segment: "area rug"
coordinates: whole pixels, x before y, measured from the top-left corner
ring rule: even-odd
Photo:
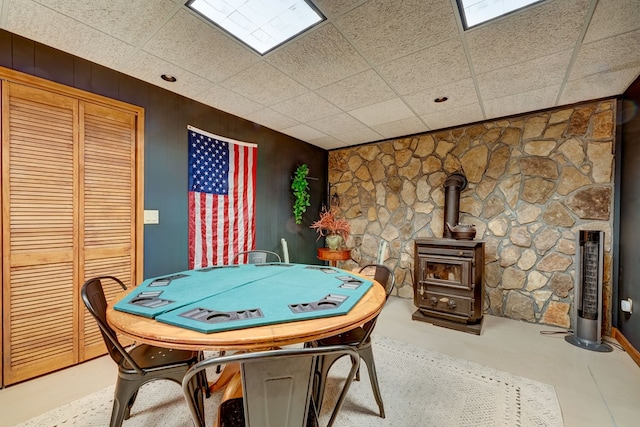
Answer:
[[[554,388],[549,385],[421,348],[382,336],[375,336],[373,344],[379,382],[387,418],[381,419],[370,386],[365,364],[361,368],[361,381],[355,381],[350,389],[342,409],[334,425],[347,427],[376,426],[414,427],[423,426],[446,427],[495,427],[564,426],[561,412]],[[180,427],[193,425],[178,385],[168,381],[152,381],[141,388],[130,419],[124,422],[123,427],[162,426]],[[22,427],[47,426],[108,426],[112,406],[113,386],[102,390],[36,417],[17,426]],[[338,389],[340,375],[348,369],[347,360],[334,364],[328,381],[324,407],[328,408]],[[218,392],[206,401],[208,419],[211,425],[219,397]]]

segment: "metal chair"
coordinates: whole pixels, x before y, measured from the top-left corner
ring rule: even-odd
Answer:
[[[359,355],[351,346],[332,346],[319,348],[285,348],[215,357],[201,361],[189,370],[183,380],[183,391],[195,425],[199,427],[205,425],[206,416],[194,403],[192,383],[194,377],[209,367],[239,362],[242,387],[242,397],[225,400],[219,405],[218,412],[221,427],[301,427],[320,426],[312,391],[316,370],[316,358],[321,357],[340,357],[348,354],[351,360],[351,368],[327,423],[327,427],[332,426],[359,365]]]
[[[232,260],[232,264],[236,264],[240,261],[248,260],[247,261],[248,264],[257,264],[266,263],[269,256],[270,256],[276,259],[271,262],[282,262],[280,256],[275,252],[264,250],[252,250],[250,251],[245,251],[237,253]]]
[[[127,289],[123,282],[114,276],[101,276],[87,280],[83,285],[81,291],[82,299],[87,309],[97,323],[107,348],[110,356],[118,366],[118,377],[116,382],[112,412],[110,423],[110,427],[120,427],[125,419],[129,419],[131,409],[135,401],[140,387],[150,381],[163,379],[173,381],[181,385],[186,372],[201,359],[199,352],[161,348],[144,344],[136,345],[128,351],[120,343],[115,332],[108,324],[106,318],[106,312],[107,304],[101,280],[112,280],[119,284],[123,289]],[[203,394],[208,394],[208,388],[205,371],[196,378],[188,382],[187,387],[191,390],[194,401],[191,403],[199,407],[203,407]]]
[[[377,317],[361,326],[337,335],[307,343],[306,346],[313,347],[318,347],[340,345],[348,345],[355,349],[366,364],[374,396],[379,407],[380,417],[385,418],[385,414],[384,407],[378,383],[371,341],[371,336],[377,320]],[[388,299],[395,285],[395,278],[392,270],[387,266],[380,264],[370,264],[361,268],[359,272],[365,274],[369,269],[374,270],[373,275],[374,279],[385,287],[386,295],[386,299]],[[319,369],[320,373],[318,378],[317,393],[317,401],[322,403],[327,375],[332,365],[341,356],[327,355],[320,359],[319,364]],[[359,381],[359,371],[355,377]]]

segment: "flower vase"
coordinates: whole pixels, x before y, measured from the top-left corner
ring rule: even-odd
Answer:
[[[331,234],[326,236],[325,240],[327,247],[331,250],[338,250],[341,246],[342,242],[342,238],[340,235],[336,234]]]

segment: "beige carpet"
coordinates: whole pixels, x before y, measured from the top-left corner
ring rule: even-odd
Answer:
[[[374,349],[380,386],[386,410],[386,420],[377,416],[378,409],[372,394],[365,366],[361,368],[361,381],[353,383],[335,426],[460,427],[502,426],[506,427],[563,426],[562,416],[555,392],[552,386],[466,361],[423,349],[378,335],[374,340]],[[141,388],[130,419],[124,422],[123,426],[192,426],[191,421],[178,384],[166,381],[154,381]],[[108,426],[111,411],[113,387],[109,387],[25,422],[19,427],[46,426]],[[340,371],[346,369],[346,365],[338,361],[330,373],[335,379],[329,382],[326,399],[332,400]],[[208,419],[212,420],[218,396],[207,399]]]

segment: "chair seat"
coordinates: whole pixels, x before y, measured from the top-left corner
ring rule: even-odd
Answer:
[[[129,353],[142,370],[148,370],[156,368],[166,369],[173,365],[177,366],[182,365],[190,365],[196,363],[199,357],[197,352],[164,348],[143,344],[134,347]],[[125,371],[130,371],[135,374],[135,369],[124,358],[120,368]]]
[[[220,427],[245,427],[245,419],[243,398],[241,397],[227,400],[222,403],[219,408],[220,423]],[[318,419],[315,411],[313,403],[310,403],[307,419],[306,427],[319,427]]]

